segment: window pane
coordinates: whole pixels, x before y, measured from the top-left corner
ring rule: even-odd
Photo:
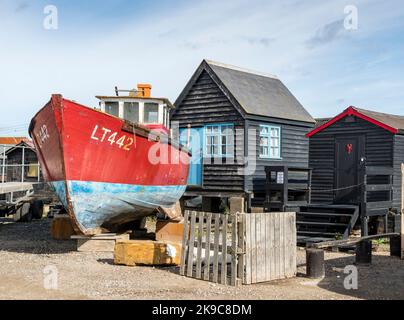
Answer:
[[[261,133],[264,134],[268,133],[268,127],[265,126],[261,126]]]
[[[156,103],[145,103],[144,106],[144,122],[147,123],[158,123],[158,115],[159,105]]]
[[[135,102],[125,102],[124,105],[124,119],[128,120],[132,122],[139,122],[139,103]]]
[[[117,102],[106,102],[105,105],[105,112],[109,114],[114,116],[119,117],[119,103]]]

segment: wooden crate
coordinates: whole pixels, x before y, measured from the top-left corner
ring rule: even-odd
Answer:
[[[190,211],[185,211],[185,217],[180,270],[181,275],[227,285],[249,284],[294,277],[297,269],[296,262],[297,245],[296,240],[296,222],[295,213],[284,212],[272,213],[233,214],[229,215]]]

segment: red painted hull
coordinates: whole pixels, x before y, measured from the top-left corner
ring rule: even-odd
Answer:
[[[185,186],[187,182],[189,167],[190,156],[188,152],[170,141],[167,136],[161,135],[160,138],[150,134],[150,130],[145,127],[128,123],[123,120],[81,105],[69,100],[64,99],[59,95],[53,95],[49,103],[36,114],[30,125],[30,134],[38,151],[38,155],[45,180],[49,182],[72,181],[143,186]],[[68,204],[71,217],[76,220],[75,213],[72,207]],[[84,233],[88,232],[77,222],[78,229]],[[67,194],[69,190],[66,185]]]

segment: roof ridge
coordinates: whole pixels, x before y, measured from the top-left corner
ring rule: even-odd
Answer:
[[[357,110],[358,111],[362,111],[375,113],[384,115],[389,116],[404,118],[404,115],[400,115],[388,113],[382,112],[366,109],[361,108],[353,106],[350,106],[353,108]]]
[[[205,60],[209,65],[213,65],[221,67],[238,71],[242,72],[256,75],[270,78],[279,80],[279,78],[275,75],[263,72],[253,70],[236,66],[219,62],[211,60],[205,59]]]

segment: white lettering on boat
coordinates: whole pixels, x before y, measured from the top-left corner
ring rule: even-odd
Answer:
[[[100,130],[98,125],[96,125],[91,135],[91,139],[97,141],[109,143],[111,146],[116,145],[121,149],[122,149],[126,151],[130,151],[130,147],[134,144],[134,139],[125,135],[123,135],[118,138],[118,132],[113,132],[112,130],[102,127]]]
[[[99,141],[97,140],[99,140],[95,135],[95,134],[98,129],[98,125],[96,125],[91,136],[91,139]]]
[[[39,134],[36,135],[39,137],[39,142],[40,148],[50,137],[50,136],[48,132],[47,126],[46,125],[42,125],[39,131]]]

